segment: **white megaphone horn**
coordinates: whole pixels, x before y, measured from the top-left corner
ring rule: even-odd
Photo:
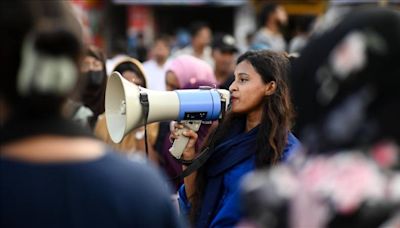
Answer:
[[[117,72],[113,72],[109,78],[107,83],[105,105],[106,122],[109,134],[114,143],[120,143],[124,136],[132,130],[148,123],[170,120],[180,121],[188,128],[197,131],[200,126],[202,121],[207,121],[216,120],[222,117],[229,105],[230,99],[230,94],[229,90],[206,88],[169,91],[155,91],[139,87],[125,79]],[[171,154],[179,160],[188,141],[188,138],[179,133],[180,136],[174,142],[170,150]]]

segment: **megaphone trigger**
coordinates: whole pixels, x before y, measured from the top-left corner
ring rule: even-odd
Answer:
[[[178,138],[174,140],[172,147],[169,150],[172,155],[177,159],[180,159],[182,155],[185,148],[189,141],[189,137],[183,136],[183,132],[189,129],[195,131],[196,133],[199,129],[201,125],[202,121],[200,120],[184,120],[179,123],[184,125],[184,128],[181,128],[177,130],[177,132]]]

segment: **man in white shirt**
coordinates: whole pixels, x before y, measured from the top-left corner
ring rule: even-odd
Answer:
[[[151,53],[151,59],[143,63],[145,73],[147,82],[147,88],[153,90],[164,91],[166,90],[165,81],[165,77],[167,68],[169,63],[168,58],[170,54],[170,41],[168,36],[162,35],[156,39],[152,48]]]

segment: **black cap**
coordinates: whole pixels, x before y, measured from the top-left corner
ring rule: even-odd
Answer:
[[[236,46],[236,42],[234,37],[228,34],[224,35],[218,36],[214,39],[212,46],[213,49],[217,49],[224,52],[238,52],[238,48]]]

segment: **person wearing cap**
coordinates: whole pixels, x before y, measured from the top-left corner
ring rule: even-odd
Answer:
[[[229,89],[230,84],[234,81],[234,73],[233,75],[234,67],[234,63],[236,55],[238,51],[234,37],[228,34],[221,34],[223,35],[216,36],[213,42],[212,47],[212,55],[214,62],[214,73],[218,83],[218,87],[222,89]]]

